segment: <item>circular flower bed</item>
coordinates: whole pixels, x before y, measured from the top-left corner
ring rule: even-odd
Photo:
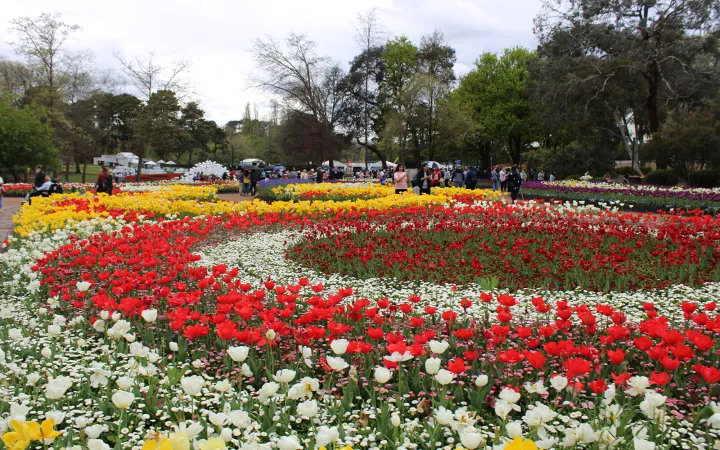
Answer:
[[[571,213],[536,207],[520,208],[499,204],[484,207],[450,208],[438,207],[430,210],[384,211],[367,216],[357,215],[317,222],[307,232],[307,238],[288,251],[288,258],[324,272],[347,274],[360,278],[395,277],[404,280],[429,280],[440,283],[463,284],[488,279],[498,280],[500,286],[511,289],[526,288],[612,290],[663,288],[673,284],[695,285],[720,279],[719,262],[720,220],[702,216],[668,216]]]
[[[592,448],[712,448],[720,432],[718,336],[720,324],[714,300],[720,292],[718,283],[640,293],[601,294],[576,291],[547,295],[486,290],[473,282],[460,286],[320,274],[282,258],[284,252],[306,236],[302,230],[328,219],[327,211],[286,211],[182,218],[117,213],[75,222],[46,233],[32,232],[0,256],[4,270],[0,292],[0,389],[3,441],[10,447],[152,448],[213,450],[227,448],[293,450],[303,448],[455,449]],[[361,218],[382,224],[386,213],[346,210],[331,214],[339,224]],[[427,206],[392,210],[389,217],[434,217],[439,207]],[[457,204],[443,214],[469,215],[468,206]],[[532,218],[538,212],[517,208],[507,212]],[[573,212],[546,210],[560,218]]]

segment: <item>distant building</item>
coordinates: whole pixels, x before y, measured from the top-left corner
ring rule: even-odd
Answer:
[[[139,159],[138,156],[130,152],[122,152],[115,155],[103,155],[99,157],[93,157],[93,164],[98,165],[104,164],[108,166],[114,166],[137,167]]]

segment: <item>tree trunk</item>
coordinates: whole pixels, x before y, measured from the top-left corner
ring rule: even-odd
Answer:
[[[82,176],[82,183],[86,183],[86,176],[87,162],[83,163]]]
[[[649,90],[647,99],[648,121],[650,134],[658,131],[660,127],[660,123],[658,107],[658,89],[661,77],[657,61],[654,60],[649,63],[649,75],[648,79],[649,85]]]
[[[70,160],[67,160],[65,166],[65,178],[69,183],[70,165]]]
[[[10,174],[12,175],[15,182],[17,183],[19,182],[19,178],[17,173],[16,170],[12,169],[9,169]]]
[[[643,176],[639,163],[637,155],[638,153],[638,142],[637,137],[631,139],[626,118],[621,115],[618,110],[615,113],[622,140],[628,154],[632,162],[632,166],[636,173]]]
[[[80,161],[79,157],[76,157],[75,160],[75,173],[77,174],[81,174]]]

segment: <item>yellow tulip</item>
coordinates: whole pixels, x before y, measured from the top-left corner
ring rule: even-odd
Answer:
[[[159,440],[155,439],[150,439],[146,441],[143,445],[141,450],[174,450],[170,439],[164,438],[160,438]]]
[[[226,446],[225,442],[221,438],[213,437],[206,441],[199,444],[199,450],[225,450]]]
[[[537,445],[531,440],[526,440],[521,437],[517,437],[505,444],[504,450],[538,450]]]
[[[31,440],[32,440],[29,429],[26,423],[15,420],[10,420],[10,426],[13,431],[4,433],[0,438],[7,448],[9,450],[23,450],[29,446]]]

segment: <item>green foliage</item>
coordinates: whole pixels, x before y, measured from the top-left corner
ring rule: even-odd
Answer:
[[[645,184],[657,185],[666,186],[676,186],[679,181],[679,177],[674,171],[665,169],[660,169],[651,172],[644,177],[643,180]]]
[[[529,68],[537,54],[523,48],[517,47],[510,49],[506,49],[502,55],[491,53],[485,53],[476,61],[476,68],[461,79],[458,94],[462,102],[472,108],[475,119],[489,139],[508,146],[514,163],[519,163],[522,153],[530,143],[538,139],[541,131],[537,109],[527,94],[529,79]]]
[[[0,166],[17,178],[18,173],[39,164],[49,167],[57,167],[57,151],[52,142],[53,130],[47,123],[44,109],[34,106],[26,106],[21,109],[16,109],[7,101],[0,98]]]
[[[602,176],[607,172],[612,170],[615,164],[613,155],[606,152],[602,143],[588,143],[584,145],[576,142],[564,147],[556,149],[546,148],[540,148],[531,150],[526,153],[525,166],[551,173],[555,173],[559,180],[570,174],[583,173],[589,171],[595,176]]]
[[[715,170],[705,169],[694,172],[690,179],[690,184],[695,187],[708,188],[720,187],[720,170]]]
[[[671,167],[685,180],[690,180],[698,165],[709,164],[716,168],[720,168],[720,101],[706,106],[700,110],[687,113],[678,111],[660,132],[654,134],[652,140],[644,146],[643,151],[660,163]]]

